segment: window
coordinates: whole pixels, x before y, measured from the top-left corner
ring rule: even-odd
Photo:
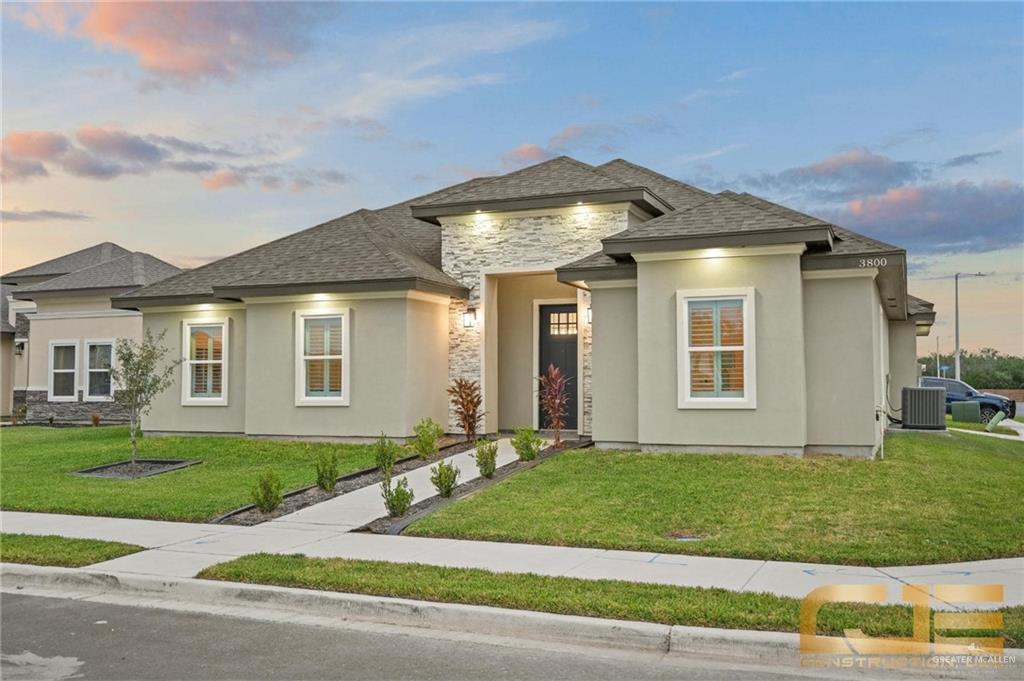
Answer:
[[[111,369],[113,361],[113,341],[86,341],[85,346],[87,368],[85,395],[85,400],[110,400],[113,394],[111,376]]]
[[[300,312],[296,314],[296,406],[325,405],[348,405],[349,380],[348,343],[349,334],[348,323],[348,310],[333,310],[329,311]]]
[[[50,341],[50,358],[48,396],[48,401],[77,401],[77,359],[78,341]]]
[[[756,404],[754,343],[753,289],[729,289],[721,290],[677,291],[678,357],[679,384],[678,395],[679,408],[754,408]]]
[[[228,352],[228,324],[226,320],[188,322],[184,323],[183,344],[186,354],[183,369],[182,404],[223,406],[227,404]]]
[[[550,335],[577,335],[577,312],[551,312],[549,316]]]

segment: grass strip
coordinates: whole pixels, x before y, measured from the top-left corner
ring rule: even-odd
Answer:
[[[144,550],[141,546],[123,543],[90,539],[70,538],[53,535],[34,535],[3,533],[0,537],[0,562],[29,564],[45,566],[80,567],[110,560]]]
[[[310,558],[300,555],[254,554],[206,568],[197,577],[207,579],[465,604],[676,625],[789,632],[798,632],[801,600],[769,594],[605,580],[595,580],[514,573],[494,573],[487,570],[334,558]],[[844,630],[858,628],[872,636],[912,636],[912,612],[909,607],[860,604],[830,604],[823,607],[818,617],[819,634],[840,635]],[[1019,647],[1024,641],[1024,606],[1003,609],[1006,647]],[[942,632],[952,636],[1000,635],[1000,632],[956,632]]]

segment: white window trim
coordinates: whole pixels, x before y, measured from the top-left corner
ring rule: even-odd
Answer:
[[[700,289],[676,290],[677,335],[677,408],[682,409],[756,409],[756,397],[755,290],[752,286],[740,288]],[[690,390],[689,331],[688,300],[723,300],[738,299],[743,301],[744,346],[744,397],[691,397]],[[707,348],[712,351],[718,348]]]
[[[230,369],[229,358],[229,331],[230,327],[229,318],[221,318],[199,319],[186,320],[182,322],[182,336],[181,355],[183,360],[181,364],[181,405],[186,406],[228,406],[229,374]],[[191,392],[191,383],[190,334],[191,328],[199,326],[222,326],[222,391],[220,397],[192,397]]]
[[[85,339],[83,354],[84,364],[82,372],[82,382],[81,389],[83,397],[83,401],[90,402],[108,402],[113,400],[113,393],[115,389],[112,374],[110,384],[111,394],[103,396],[89,396],[89,381],[91,370],[89,366],[89,354],[90,346],[97,345],[109,345],[111,348],[111,369],[113,369],[116,363],[116,339],[111,339]]]
[[[48,402],[77,402],[79,381],[78,375],[79,363],[79,339],[56,339],[50,340],[48,348],[47,399]],[[58,396],[53,394],[54,384],[54,373],[53,358],[54,348],[61,346],[70,346],[74,348],[74,368],[71,370],[59,370],[63,373],[73,373],[74,396]]]
[[[350,406],[351,362],[351,308],[333,308],[331,309],[319,309],[297,310],[294,315],[294,325],[295,401],[296,407],[317,406]],[[323,317],[342,317],[342,384],[340,397],[311,397],[305,395],[304,328],[304,319]]]

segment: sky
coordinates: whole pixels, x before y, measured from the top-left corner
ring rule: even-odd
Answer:
[[[595,165],[619,156],[706,189],[749,191],[908,249],[910,292],[935,302],[939,317],[930,337],[919,340],[919,353],[953,350],[953,272],[983,272],[986,277],[961,280],[961,345],[1024,355],[1024,4],[495,4],[176,3],[4,4],[2,12],[2,271],[6,272],[107,240],[190,268],[361,208],[386,206],[474,176],[502,173],[564,153]]]

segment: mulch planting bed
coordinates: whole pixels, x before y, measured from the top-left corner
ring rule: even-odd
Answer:
[[[280,506],[270,513],[264,513],[252,504],[230,512],[211,521],[211,523],[251,526],[286,515],[332,498],[382,481],[380,471],[376,468],[369,468],[339,477],[332,492],[327,492],[315,485],[286,493]],[[395,463],[393,477],[423,466],[432,464],[449,456],[473,449],[474,445],[461,439],[446,438],[441,441],[440,451],[432,457],[425,459],[414,456],[401,459]]]
[[[531,461],[514,461],[497,468],[492,479],[479,477],[456,486],[451,497],[447,498],[436,496],[413,504],[405,515],[399,518],[383,517],[353,531],[395,535],[401,534],[404,529],[413,523],[449,504],[466,497],[517,473],[528,469],[563,451],[588,447],[594,443],[590,440],[564,440],[557,446],[551,446],[541,450],[537,458]]]
[[[84,469],[73,473],[80,476],[120,479],[134,479],[147,477],[182,469],[203,462],[199,460],[192,460],[137,459],[135,463],[125,461]]]

